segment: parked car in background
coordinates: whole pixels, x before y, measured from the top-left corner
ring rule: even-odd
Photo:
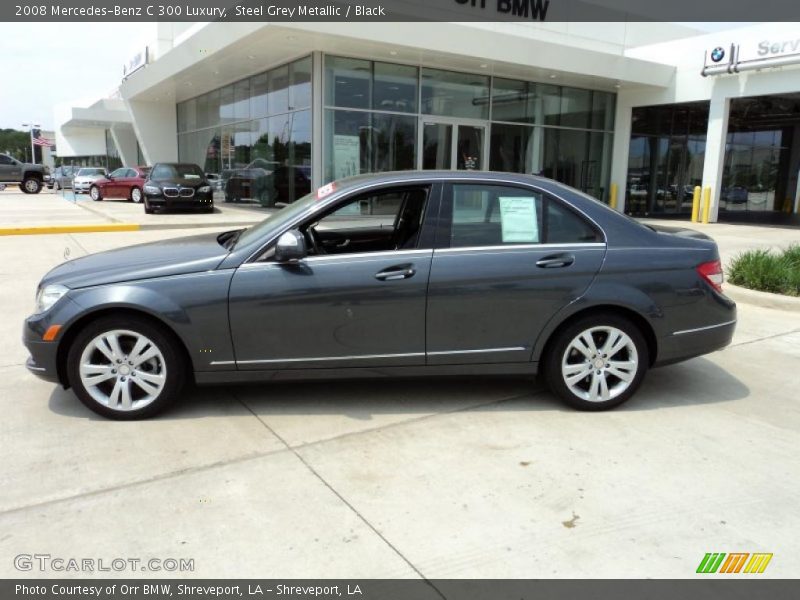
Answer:
[[[112,419],[135,419],[154,415],[178,397],[185,382],[228,384],[237,382],[414,375],[542,375],[556,395],[578,410],[604,410],[631,399],[649,368],[678,362],[728,346],[736,325],[736,305],[722,293],[723,275],[717,245],[707,235],[678,227],[645,226],[578,191],[548,179],[508,173],[425,171],[361,176],[328,184],[251,228],[167,240],[76,258],[48,272],[39,284],[35,313],[25,321],[23,339],[31,355],[26,365],[36,376],[71,387],[89,409]],[[192,198],[206,183],[195,165],[155,165],[146,187],[146,200],[186,188]]]
[[[139,167],[124,167],[117,169],[106,176],[94,181],[89,190],[90,197],[95,201],[100,201],[107,198],[127,199],[140,204],[143,200],[143,188],[150,171],[150,167]]]
[[[733,186],[733,187],[721,189],[721,199],[728,204],[743,204],[747,203],[749,194],[748,189],[742,186]]]
[[[0,154],[0,183],[7,184],[18,184],[20,189],[25,193],[32,194],[36,194],[40,192],[44,184],[45,167],[41,165],[22,162],[7,154]]]
[[[186,209],[197,210],[210,213],[214,211],[213,190],[211,185],[201,168],[195,164],[185,163],[158,163],[153,166],[143,187],[145,213],[151,214],[156,210]]]
[[[238,202],[244,199],[258,200],[263,206],[270,206],[274,205],[273,192],[270,185],[270,177],[279,163],[261,158],[257,158],[245,167],[231,170],[225,180],[224,194],[225,202]]]
[[[43,183],[48,189],[53,189],[53,179],[51,171],[49,167],[45,166],[44,168]]]
[[[52,175],[53,190],[68,189],[72,189],[72,181],[79,168],[69,165],[63,165],[56,168]]]
[[[76,194],[89,192],[90,189],[93,183],[107,175],[107,169],[100,167],[85,167],[78,170],[73,180],[73,190]]]

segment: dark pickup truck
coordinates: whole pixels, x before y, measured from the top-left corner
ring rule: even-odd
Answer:
[[[45,177],[45,166],[21,162],[6,154],[0,154],[0,184],[18,184],[21,190],[26,193],[33,194],[39,193],[42,189]]]

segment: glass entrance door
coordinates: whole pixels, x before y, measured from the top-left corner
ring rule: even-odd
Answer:
[[[482,170],[486,168],[486,126],[482,124],[477,124],[453,122],[423,121],[422,126],[422,137],[421,169]]]

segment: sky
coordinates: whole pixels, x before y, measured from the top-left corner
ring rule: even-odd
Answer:
[[[22,129],[22,124],[33,121],[46,130],[52,130],[54,123],[53,109],[55,105],[67,103],[77,106],[85,106],[113,91],[121,82],[123,65],[150,39],[153,23],[7,23],[2,25],[0,40],[0,117],[0,128]],[[707,31],[717,31],[748,25],[748,23],[685,23]]]
[[[0,40],[0,115],[0,128],[24,129],[20,126],[32,120],[46,130],[52,130],[54,123],[53,106],[84,99],[87,105],[93,100],[106,96],[118,86],[121,80],[123,65],[145,44],[154,25],[146,23],[4,23]]]

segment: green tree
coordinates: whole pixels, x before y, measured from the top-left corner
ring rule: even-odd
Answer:
[[[21,161],[30,160],[30,133],[25,131],[20,131],[12,129],[0,129],[0,153],[7,153]]]

